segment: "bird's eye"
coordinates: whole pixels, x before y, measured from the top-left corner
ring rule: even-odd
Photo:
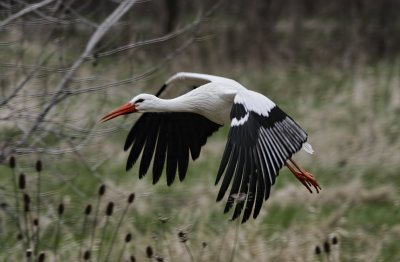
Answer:
[[[144,99],[140,99],[136,100],[135,104],[140,103],[144,101]]]

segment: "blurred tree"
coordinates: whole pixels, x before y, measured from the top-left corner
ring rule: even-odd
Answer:
[[[349,67],[366,64],[381,59],[397,59],[400,49],[400,20],[398,14],[400,2],[395,0],[369,1],[339,1],[323,2],[315,0],[251,1],[240,0],[232,2],[225,1],[216,14],[210,17],[216,6],[214,1],[192,1],[176,0],[154,1],[67,1],[45,0],[33,4],[22,0],[4,1],[0,2],[0,86],[1,90],[0,101],[2,127],[0,150],[0,160],[4,160],[12,152],[19,154],[35,152],[61,153],[79,150],[94,133],[96,119],[82,119],[91,115],[80,112],[96,111],[106,99],[106,90],[112,87],[130,84],[149,75],[168,61],[179,70],[190,66],[194,71],[205,67],[209,71],[216,71],[223,66],[262,67],[275,66],[312,66]],[[91,98],[98,103],[96,108],[83,108],[82,102]],[[82,123],[64,118],[65,109]],[[184,49],[186,56],[172,60],[173,55]],[[62,146],[55,141],[62,141],[67,144]],[[128,66],[118,68],[121,63]],[[189,42],[197,43],[189,46]]]
[[[176,24],[177,17],[179,12],[177,2],[176,0],[165,0],[166,11],[165,28],[164,32],[167,33],[171,33],[173,30]]]
[[[4,161],[11,154],[27,154],[39,152],[55,155],[71,152],[79,152],[93,137],[111,130],[96,130],[97,123],[96,114],[108,97],[105,90],[114,87],[127,85],[149,76],[177,54],[186,48],[194,41],[194,36],[185,34],[196,28],[204,19],[202,15],[186,21],[182,27],[176,29],[177,6],[175,1],[167,1],[163,10],[167,10],[167,25],[164,34],[149,29],[161,28],[159,21],[150,19],[149,12],[140,13],[150,7],[150,12],[156,10],[159,3],[141,3],[135,0],[107,1],[90,1],[84,2],[72,0],[64,1],[49,0],[33,3],[19,1],[0,1],[0,69],[0,89],[0,120],[2,124],[0,148],[0,161]],[[146,52],[156,50],[150,45],[165,43],[179,37],[180,42],[159,52],[151,62]],[[125,70],[127,67],[115,67],[115,61],[138,65],[136,70]],[[207,17],[215,10],[215,6],[203,14]],[[142,51],[134,54],[133,50],[140,47]]]

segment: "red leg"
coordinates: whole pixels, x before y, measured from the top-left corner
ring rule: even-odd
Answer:
[[[295,170],[287,161],[286,164],[286,165],[289,169],[302,184],[312,193],[311,187],[313,186],[318,194],[321,189],[321,187],[312,175],[304,170],[295,162],[291,158],[289,159],[293,164],[299,171]]]

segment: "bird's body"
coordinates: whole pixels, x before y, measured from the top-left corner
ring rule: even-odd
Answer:
[[[319,186],[310,174],[300,168],[293,162],[299,171],[297,171],[285,161],[292,161],[291,156],[303,147],[307,152],[312,153],[312,147],[306,142],[307,134],[271,100],[259,93],[247,89],[234,80],[216,76],[193,73],[178,73],[166,81],[164,85],[156,95],[142,94],[135,97],[127,104],[103,117],[101,121],[107,121],[119,115],[136,112],[144,113],[134,126],[128,135],[125,145],[125,150],[131,148],[127,163],[127,170],[131,168],[141,155],[139,174],[140,178],[147,173],[153,158],[153,183],[158,182],[165,164],[168,186],[173,182],[177,171],[181,181],[185,177],[188,165],[189,151],[194,161],[199,155],[201,148],[206,142],[207,138],[222,125],[230,124],[230,130],[226,147],[217,176],[217,183],[225,173],[217,200],[222,199],[232,180],[232,185],[225,211],[229,210],[236,200],[236,206],[233,217],[239,216],[245,204],[246,205],[242,222],[248,219],[254,206],[253,218],[257,216],[260,210],[263,200],[268,198],[270,190],[281,167],[286,164],[299,180],[310,190],[310,186],[314,186],[318,193]],[[172,91],[175,84],[183,84],[185,87],[182,95],[169,99],[167,93]],[[237,200],[237,195],[242,195],[241,201]]]
[[[229,124],[230,120],[229,116],[234,98],[234,94],[224,93],[224,88],[221,84],[209,83],[192,90],[184,95],[171,99],[161,99],[157,97],[152,97],[152,101],[147,105],[145,103],[146,100],[136,109],[140,112],[176,112],[197,113],[216,123],[221,125],[225,124]],[[138,98],[143,97],[143,95],[139,95]],[[238,90],[232,90],[234,92],[238,92]]]

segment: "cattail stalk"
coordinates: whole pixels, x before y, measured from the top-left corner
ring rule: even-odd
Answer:
[[[85,209],[85,213],[83,222],[82,227],[82,235],[81,233],[82,239],[83,239],[86,233],[87,224],[88,216],[90,215],[92,208],[91,204],[88,204]],[[81,245],[80,246],[78,256],[78,261],[80,261],[82,257],[82,248],[83,244]]]
[[[21,173],[18,178],[18,186],[21,192],[22,194],[23,192],[24,214],[25,234],[26,236],[28,249],[30,250],[31,235],[30,232],[30,225],[29,221],[31,221],[29,213],[30,209],[30,204],[31,200],[29,195],[28,194],[24,192],[26,187],[26,183],[25,174]],[[27,256],[28,261],[32,260],[30,255],[28,258]]]
[[[153,257],[153,248],[152,250],[151,246],[147,246],[146,251],[146,255],[149,260],[150,262]]]
[[[315,248],[315,253],[317,257],[318,261],[323,261],[323,256],[321,254],[321,250],[320,246],[317,245]]]
[[[11,178],[13,186],[15,201],[15,221],[20,234],[23,235],[23,231],[21,223],[19,214],[20,210],[19,201],[18,197],[19,198],[18,194],[16,177],[15,172],[16,162],[14,156],[11,156],[9,160],[9,165],[11,169]],[[28,246],[25,240],[23,239],[24,248],[26,249],[29,247]]]
[[[41,203],[40,199],[41,185],[41,177],[42,163],[39,159],[36,163],[37,179],[37,188],[36,201],[37,205],[36,210],[38,222],[36,226],[35,243],[35,247],[34,252],[37,257],[40,241],[40,213]]]
[[[184,245],[189,255],[192,262],[196,261],[195,260],[193,255],[191,251],[189,246],[188,246],[187,242],[184,242]]]
[[[98,192],[98,197],[96,202],[95,215],[93,223],[91,237],[89,249],[90,250],[92,249],[95,235],[95,231],[97,223],[97,221],[99,210],[101,199],[104,194],[105,194],[105,186],[104,184],[100,186]]]
[[[238,238],[240,225],[239,219],[237,219],[235,234],[234,244],[233,247],[230,261],[232,262],[234,261],[235,253],[237,245]]]
[[[127,203],[125,207],[115,230],[111,241],[108,249],[106,257],[105,262],[108,262],[112,249],[114,243],[119,230],[122,224],[124,218],[127,212],[130,205],[131,204],[133,203],[135,197],[135,193],[131,193],[128,198],[127,201]]]
[[[194,262],[194,257],[190,249],[190,248],[187,243],[188,239],[187,233],[182,231],[181,230],[178,234],[178,236],[180,240],[184,245],[188,254],[189,254],[191,261]]]
[[[107,227],[109,223],[110,216],[112,215],[113,211],[113,206],[114,206],[113,202],[109,202],[106,209],[106,220],[105,224],[103,228],[102,235],[99,247],[97,261],[100,261],[100,257],[102,252],[102,246],[104,241],[107,228]]]
[[[30,259],[32,255],[32,251],[33,250],[29,249],[27,251],[26,249],[25,258],[26,256],[27,260],[32,260]]]
[[[337,245],[338,245],[338,238],[335,236],[333,236],[331,242],[332,240],[332,246],[333,244],[332,249],[333,247],[332,254],[332,260],[335,261],[340,261],[340,257],[339,248]]]
[[[206,242],[202,242],[202,248],[200,252],[199,259],[200,262],[202,261],[202,256],[203,258],[204,251],[207,246],[207,243]]]
[[[18,178],[19,182],[18,180],[19,189],[22,191],[24,190],[26,186],[26,181],[24,172],[23,174],[22,172],[19,176],[19,180]]]
[[[163,238],[167,238],[167,227],[165,226],[169,220],[169,218],[167,217],[160,217],[157,219],[161,222],[162,228],[162,235],[165,237]],[[174,261],[171,248],[171,245],[168,244],[167,247],[169,258],[170,261]]]
[[[335,236],[333,236],[332,240],[332,244],[335,245],[339,244],[338,243],[338,238]]]
[[[118,260],[115,261],[122,261],[122,258],[126,248],[127,242],[128,244],[131,240],[131,236],[132,237],[131,233],[129,233],[125,236],[125,240],[121,251],[119,256]]]
[[[30,202],[30,196],[26,193],[23,194],[24,212],[23,211],[25,226],[25,231],[27,246],[29,249],[31,238],[30,240],[29,220]]]
[[[223,250],[225,250],[224,246],[226,241],[227,235],[229,231],[230,230],[225,230],[223,236],[222,236],[220,244],[217,250],[216,257],[217,258],[216,261],[220,261],[220,257],[222,249]]]
[[[58,255],[58,248],[60,240],[61,221],[64,211],[64,204],[62,203],[60,203],[58,207],[58,220],[56,232],[55,243],[54,251],[55,253],[55,261],[57,261]]]
[[[43,252],[41,252],[38,257],[38,260],[36,261],[40,262],[44,262],[45,260],[45,253]]]
[[[326,254],[327,260],[329,262],[330,260],[330,253],[331,249],[330,246],[329,241],[325,241],[323,246],[325,254]]]
[[[83,257],[84,257],[85,262],[86,261],[90,260],[91,254],[90,250],[86,250]]]

